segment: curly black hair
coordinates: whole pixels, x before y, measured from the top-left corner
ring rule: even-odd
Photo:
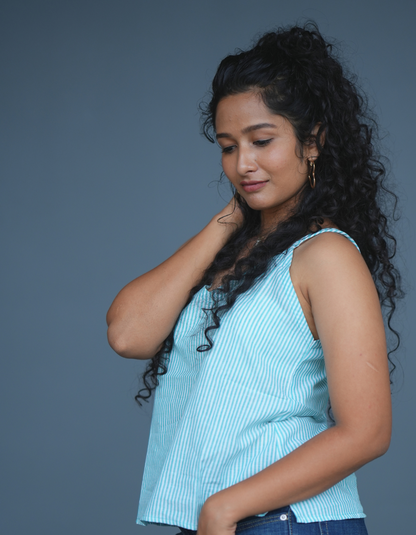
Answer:
[[[218,253],[198,284],[191,290],[188,302],[204,285],[211,286],[220,273],[227,273],[221,280],[221,292],[214,292],[214,306],[206,312],[211,321],[205,330],[206,344],[199,347],[197,351],[209,351],[214,344],[210,332],[219,328],[222,316],[233,306],[238,296],[250,289],[256,281],[264,275],[273,257],[285,251],[296,241],[306,235],[320,230],[325,220],[329,220],[356,241],[375,283],[388,327],[395,340],[389,354],[390,370],[395,370],[390,355],[399,345],[401,339],[391,323],[397,300],[401,296],[400,275],[392,263],[396,250],[396,242],[389,230],[388,221],[395,213],[397,197],[384,186],[387,159],[381,157],[377,149],[378,129],[365,97],[357,85],[356,77],[346,72],[335,53],[334,46],[323,38],[314,22],[300,27],[281,28],[263,35],[251,49],[227,56],[220,64],[212,83],[211,100],[202,108],[203,132],[210,142],[215,142],[215,120],[218,103],[227,96],[253,91],[258,92],[269,110],[288,119],[292,125],[298,141],[302,158],[302,147],[315,142],[320,155],[316,162],[316,188],[304,187],[299,202],[292,214],[246,254],[241,254],[248,241],[258,235],[260,228],[260,212],[254,210],[234,191],[235,197],[243,212],[244,222]],[[149,363],[143,375],[144,386],[135,397],[139,404],[150,397],[152,391],[158,384],[158,376],[167,372],[168,356],[173,346],[174,329],[161,348]],[[313,130],[318,125],[319,129],[314,135]]]

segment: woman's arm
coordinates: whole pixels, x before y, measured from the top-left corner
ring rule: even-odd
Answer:
[[[210,497],[204,505],[199,520],[198,535],[222,535],[234,533],[236,522],[245,517],[261,513],[309,498],[327,489],[366,463],[385,453],[389,445],[391,429],[391,409],[389,376],[383,323],[377,293],[370,274],[360,254],[347,239],[339,235],[327,233],[305,242],[296,252],[292,266],[292,280],[295,271],[299,289],[310,304],[313,317],[323,348],[331,403],[336,425],[321,433],[266,469],[243,481]]]
[[[242,223],[242,215],[233,198],[230,203],[199,233],[188,241],[173,255],[157,267],[134,280],[124,287],[116,297],[107,314],[109,344],[117,353],[124,357],[142,359],[152,358],[171,331],[188,298],[190,289],[197,284],[206,268],[211,264],[217,253],[225,244],[236,227]]]

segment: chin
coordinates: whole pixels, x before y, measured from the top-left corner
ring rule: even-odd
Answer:
[[[248,198],[245,199],[249,207],[254,210],[261,211],[263,210],[273,208],[270,206],[266,204],[268,203],[260,202],[258,199],[257,201],[254,199],[247,199]]]

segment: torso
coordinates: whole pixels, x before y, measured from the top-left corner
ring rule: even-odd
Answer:
[[[148,522],[178,525],[195,530],[198,522],[198,511],[208,496],[250,477],[288,454],[300,445],[328,428],[326,413],[328,393],[323,349],[320,340],[314,340],[308,322],[308,267],[332,245],[351,247],[346,237],[327,230],[318,235],[308,235],[271,260],[270,268],[262,279],[237,299],[231,311],[222,318],[221,328],[213,332],[214,344],[209,351],[201,352],[197,349],[206,344],[205,330],[210,321],[205,311],[211,308],[215,297],[203,286],[182,313],[175,328],[175,337],[167,373],[161,377],[156,395],[138,518],[139,523]],[[296,517],[303,523],[338,519],[342,515],[363,516],[354,479],[352,475],[318,496],[292,505]],[[315,288],[311,279],[310,290],[315,299]]]
[[[307,248],[313,247],[313,240],[308,240],[294,250],[292,264],[290,270],[291,279],[305,318],[314,339],[318,341],[319,337],[316,327],[308,294],[307,277],[307,266],[304,261],[303,251]],[[218,275],[211,286],[210,291],[220,286],[222,278],[233,270],[229,270]],[[238,256],[237,261],[247,254],[256,243],[255,238],[247,243],[246,249]],[[339,228],[328,220],[326,220],[320,228]]]

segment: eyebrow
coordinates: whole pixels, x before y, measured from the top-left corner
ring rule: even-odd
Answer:
[[[250,132],[264,128],[277,128],[276,125],[269,123],[259,123],[261,124],[252,125],[247,127],[242,130],[242,134],[246,134]],[[232,137],[230,134],[226,133],[220,133],[215,135],[217,139],[224,138],[228,138]]]

